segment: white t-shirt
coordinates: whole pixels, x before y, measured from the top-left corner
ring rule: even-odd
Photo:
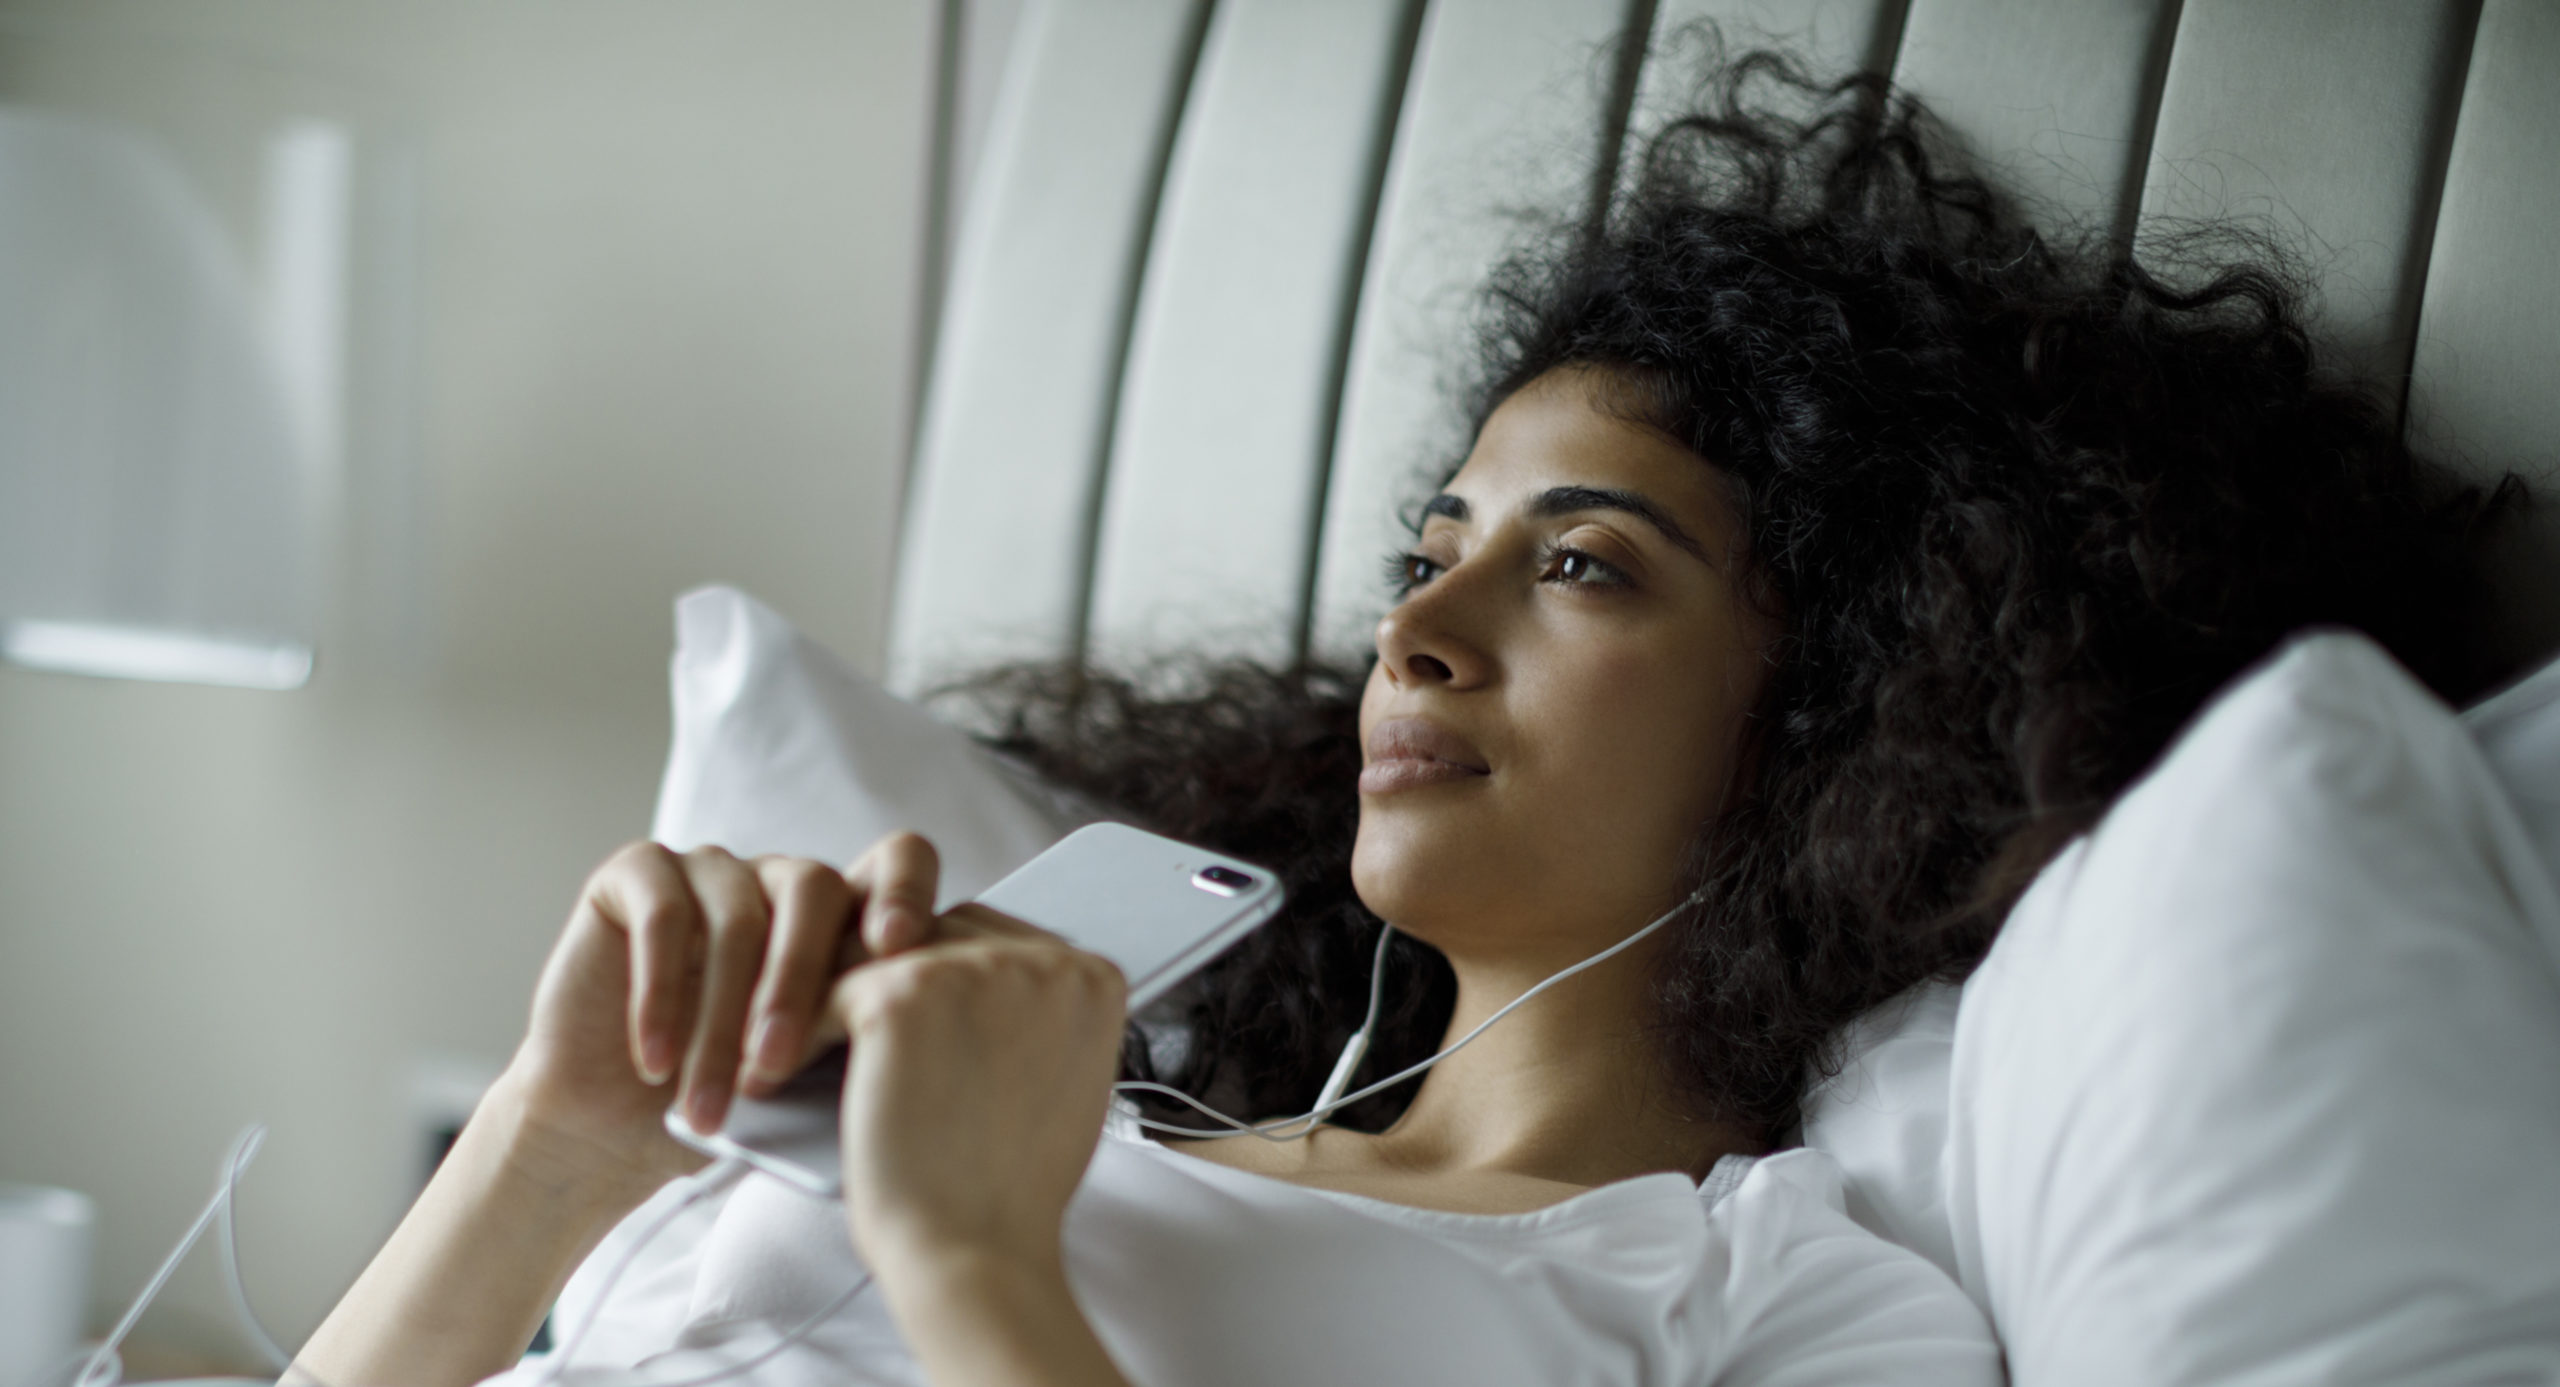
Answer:
[[[1585,1384],[1997,1387],[1999,1353],[1981,1314],[1937,1268],[1847,1219],[1836,1167],[1809,1149],[1720,1164],[1703,1186],[1670,1172],[1608,1184],[1536,1212],[1491,1216],[1429,1211],[1299,1185],[1177,1154],[1149,1140],[1106,1134],[1067,1214],[1064,1247],[1073,1294],[1113,1358],[1139,1387],[1336,1383],[1549,1387]],[[564,1381],[637,1383],[686,1381],[762,1351],[862,1278],[838,1205],[752,1175],[723,1197],[685,1212],[625,1275]],[[867,1290],[803,1341],[734,1381],[782,1387],[923,1382],[876,1290]],[[621,1225],[570,1283],[554,1327],[575,1325],[594,1303],[594,1287],[642,1229],[682,1197],[681,1181]],[[530,1382],[535,1360],[491,1383]]]

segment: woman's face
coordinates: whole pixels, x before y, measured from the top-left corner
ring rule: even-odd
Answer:
[[[1454,955],[1492,951],[1542,970],[1565,965],[1638,928],[1673,903],[1686,845],[1725,802],[1777,624],[1749,607],[1740,590],[1743,534],[1713,467],[1666,436],[1596,408],[1591,391],[1610,382],[1587,369],[1543,375],[1494,411],[1464,465],[1428,506],[1423,530],[1401,572],[1408,590],[1377,628],[1378,660],[1365,690],[1360,721],[1366,751],[1353,875],[1361,899],[1385,919]]]

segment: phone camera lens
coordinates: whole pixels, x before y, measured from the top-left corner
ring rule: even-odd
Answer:
[[[1233,896],[1254,885],[1252,876],[1223,866],[1213,865],[1200,870],[1192,879],[1195,886],[1219,895]]]

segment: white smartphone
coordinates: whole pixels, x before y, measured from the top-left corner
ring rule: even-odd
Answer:
[[[1101,822],[1079,829],[975,898],[978,903],[1044,929],[1117,964],[1128,983],[1128,1008],[1133,1012],[1153,1002],[1279,910],[1284,894],[1274,873],[1260,867],[1125,825]],[[681,1143],[714,1158],[734,1158],[809,1193],[830,1199],[840,1194],[835,1084],[816,1084],[771,1100],[738,1099],[720,1134],[700,1135],[671,1107],[665,1127]]]
[[[1284,897],[1276,876],[1262,868],[1119,823],[1095,823],[1074,832],[979,895],[977,903],[1045,929],[1118,965],[1128,983],[1128,1009],[1141,1010],[1277,911]]]

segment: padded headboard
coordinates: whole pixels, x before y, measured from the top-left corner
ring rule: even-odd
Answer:
[[[1094,652],[1117,659],[1204,648],[1272,657],[1358,650],[1384,599],[1378,559],[1396,544],[1395,507],[1464,448],[1448,390],[1465,361],[1472,292],[1517,231],[1508,209],[1576,207],[1604,154],[1642,136],[1691,76],[1613,41],[1712,19],[1737,43],[1774,35],[1828,66],[1886,66],[2022,193],[2055,212],[2139,238],[2162,219],[2256,214],[2304,246],[2322,286],[2320,328],[2356,362],[2405,387],[2406,421],[2421,442],[2471,470],[2548,477],[2560,448],[2560,3],[2549,0],[1093,0],[1028,0],[962,214],[911,475],[891,635],[891,678],[905,688],[998,659]],[[2520,546],[2505,605],[2518,655],[2560,637],[2560,539]]]

